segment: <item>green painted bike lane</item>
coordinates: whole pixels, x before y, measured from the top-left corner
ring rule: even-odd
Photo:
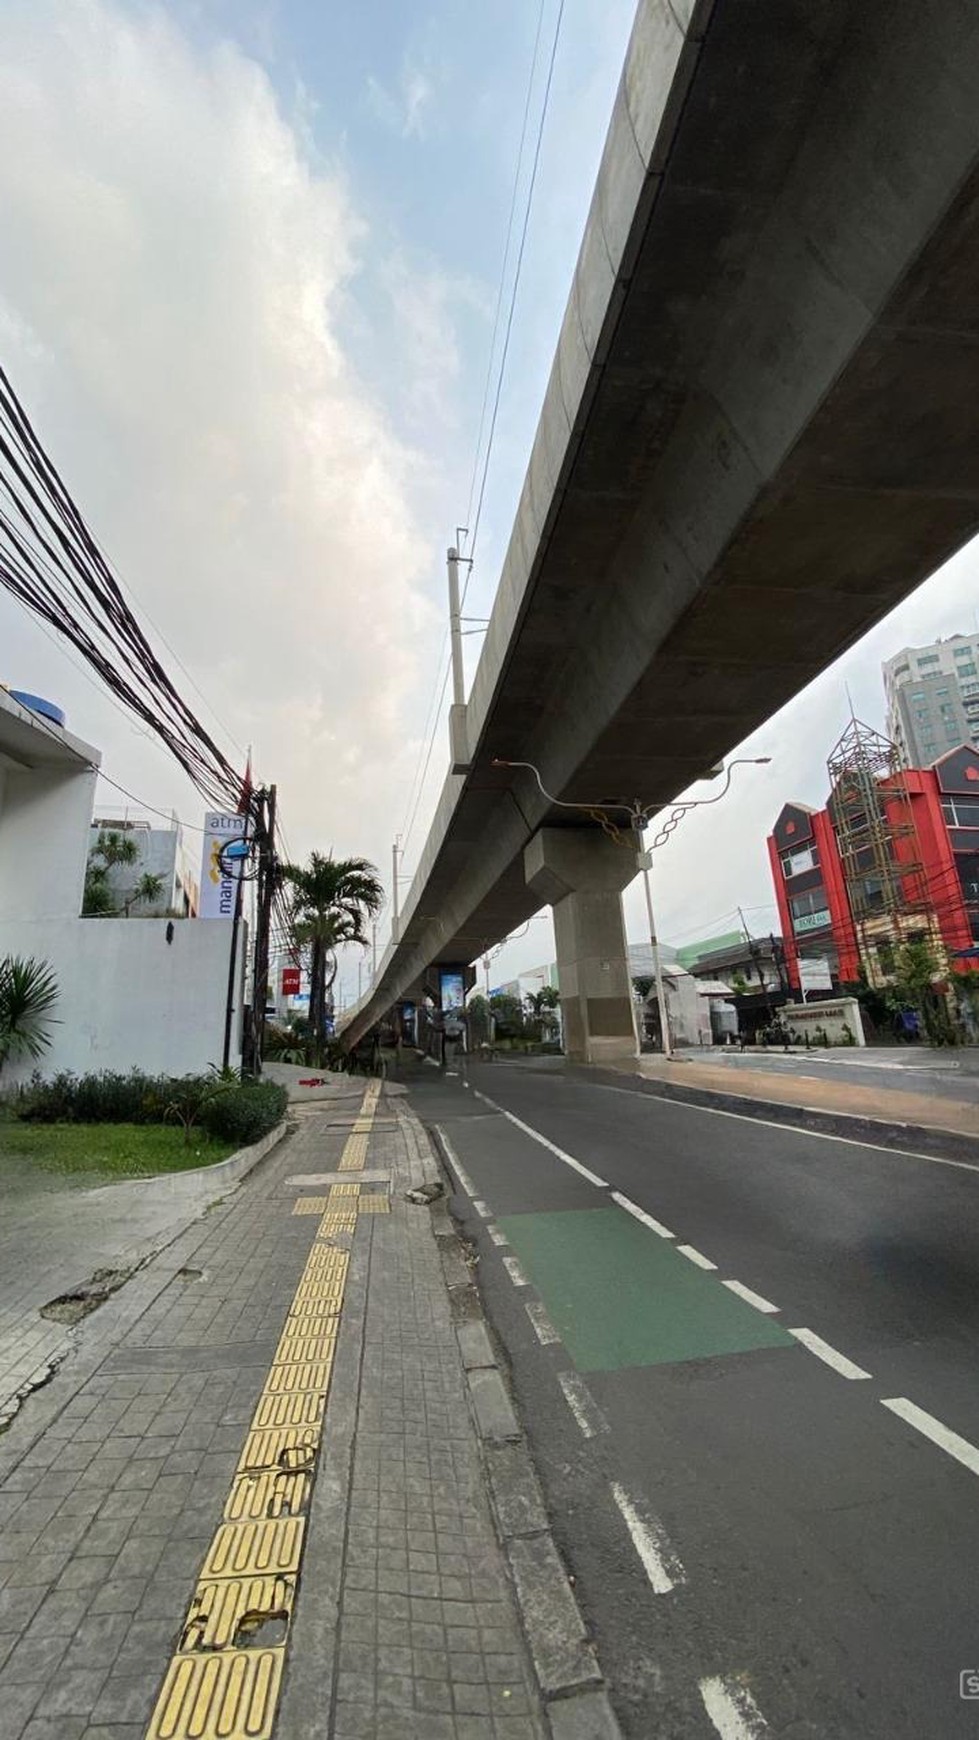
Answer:
[[[498,1222],[578,1369],[583,1372],[682,1362],[795,1344],[787,1332],[723,1286],[719,1277],[695,1266],[668,1241],[660,1239],[616,1206],[503,1216]]]

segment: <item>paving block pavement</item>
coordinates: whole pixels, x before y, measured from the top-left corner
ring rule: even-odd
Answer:
[[[206,1698],[225,1670],[252,1685],[250,1706],[226,1734],[346,1740],[541,1740],[548,1730],[505,1554],[496,1534],[470,1395],[428,1208],[404,1201],[423,1163],[419,1130],[393,1101],[355,1123],[329,1107],[305,1109],[301,1125],[226,1202],[145,1267],[114,1302],[116,1332],[90,1352],[89,1367],[59,1373],[42,1397],[30,1397],[0,1445],[0,1740],[140,1740],[149,1733],[190,1734],[188,1693]],[[322,1437],[316,1463],[278,1461],[256,1474],[248,1459],[265,1419],[312,1422],[289,1427],[292,1445]],[[230,1609],[250,1578],[227,1631],[205,1634],[220,1598]],[[307,1352],[314,1321],[325,1338],[327,1377]],[[329,1203],[323,1220],[295,1208],[317,1188]],[[288,1537],[291,1559],[265,1565],[260,1554],[279,1552]],[[228,1569],[240,1548],[248,1563],[238,1583]],[[329,1175],[327,1187],[290,1182]],[[241,1513],[244,1498],[269,1507]]]

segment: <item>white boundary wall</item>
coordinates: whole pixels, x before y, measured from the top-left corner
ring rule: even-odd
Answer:
[[[58,981],[60,992],[50,1050],[35,1064],[8,1065],[0,1078],[0,1090],[27,1079],[36,1067],[47,1077],[63,1068],[80,1072],[139,1068],[152,1073],[185,1074],[204,1070],[209,1063],[221,1064],[232,924],[172,920],[172,942],[166,942],[167,921],[163,919],[74,919],[0,920],[0,958],[12,954],[47,960]],[[239,968],[231,1063],[239,1063],[243,962],[247,932],[243,925],[239,937]]]

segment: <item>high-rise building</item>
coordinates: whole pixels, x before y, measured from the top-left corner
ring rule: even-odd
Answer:
[[[926,767],[961,743],[979,744],[979,633],[969,635],[955,635],[927,646],[906,648],[884,663],[883,671],[887,708],[887,736],[896,744],[903,767]]]

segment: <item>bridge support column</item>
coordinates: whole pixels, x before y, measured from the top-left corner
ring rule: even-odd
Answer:
[[[527,885],[553,908],[565,1049],[570,1060],[596,1064],[621,1061],[637,1056],[636,1029],[622,906],[622,890],[635,874],[635,854],[594,829],[541,829],[524,851],[524,868]]]

